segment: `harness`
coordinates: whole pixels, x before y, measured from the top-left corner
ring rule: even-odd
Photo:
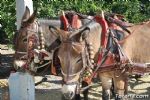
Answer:
[[[27,59],[27,56],[28,52],[27,51],[25,52],[20,51],[16,50],[15,49],[15,54],[20,54],[24,56],[20,57],[20,60],[25,59],[23,60]],[[24,31],[26,32],[33,32],[37,34],[38,32],[38,26],[39,28],[38,22],[34,22],[34,23],[36,26],[36,30],[29,29],[29,28]],[[27,34],[27,39],[28,39],[29,36]],[[20,27],[23,28],[23,27],[24,26]],[[16,42],[18,42],[17,40]],[[18,35],[18,32],[17,33]],[[28,41],[29,40],[27,40],[27,41]],[[27,45],[27,47],[28,47],[28,46]]]
[[[67,77],[67,76],[68,75],[68,77],[73,77],[71,80],[64,82],[67,84],[78,84],[78,90],[79,89],[81,89],[76,91],[84,91],[84,89],[79,88],[81,86],[79,86],[81,82],[81,80],[83,80],[89,83],[91,82],[92,77],[90,76],[90,79],[88,78],[89,79],[85,79],[86,75],[84,77],[84,74],[91,73],[89,74],[91,75],[95,75],[92,72],[92,70],[94,70],[95,63],[93,59],[94,55],[92,58],[93,53],[92,50],[93,49],[92,45],[88,39],[86,36],[83,40],[84,40],[84,44],[85,46],[84,50],[81,55],[82,55],[83,66],[82,69],[78,72],[73,74],[69,74],[69,75],[67,74],[62,71],[64,70],[61,70],[61,71],[63,75],[63,76]],[[68,30],[69,26],[69,24],[64,14],[63,16],[62,14],[61,18],[63,19],[61,19],[63,23],[64,27],[64,30]],[[93,21],[99,21],[99,19],[96,16],[94,20],[93,19],[89,19],[90,21],[88,23],[84,24],[85,25],[80,27],[83,28],[88,25]],[[106,36],[107,28],[104,30],[105,25],[108,25],[103,21],[100,23],[103,23],[104,27],[103,26],[103,31],[104,33],[102,37],[106,37],[104,36]],[[73,23],[71,24],[73,28],[76,28],[77,23]],[[104,38],[105,40],[103,40],[101,44],[104,45],[105,45],[106,40],[105,38]],[[75,22],[78,20],[75,21],[75,19],[73,19],[73,22]],[[74,18],[78,18],[75,16],[74,16]],[[79,83],[78,81],[79,78]],[[101,21],[101,18],[100,20]]]
[[[98,62],[94,65],[90,58],[90,54],[88,48],[89,45],[91,45],[87,38],[84,39],[85,45],[84,53],[82,55],[83,64],[83,68],[78,72],[71,75],[68,75],[68,77],[77,76],[81,76],[79,77],[81,78],[77,77],[72,78],[71,82],[66,82],[66,84],[73,84],[78,83],[78,91],[83,91],[88,88],[90,87],[88,86],[86,87],[81,89],[79,85],[80,85],[80,82],[82,79],[83,74],[86,70],[86,68],[92,69],[93,69],[93,74],[92,72],[91,75],[92,76],[88,79],[91,81],[93,77],[94,77],[97,72],[97,71],[106,72],[113,70],[119,70],[121,71],[120,75],[116,75],[114,76],[119,77],[124,73],[128,71],[134,71],[138,69],[134,68],[134,67],[139,65],[134,63],[126,56],[126,55],[122,49],[119,43],[119,39],[122,38],[122,35],[118,40],[118,38],[115,33],[114,30],[108,28],[107,23],[105,19],[100,19],[99,16],[95,16],[94,19],[96,21],[101,25],[102,25],[103,30],[102,31],[102,41],[100,41],[101,43],[102,48],[100,48],[100,52]],[[113,20],[113,19],[108,17],[107,21],[110,21],[116,24],[122,28],[127,32],[130,34],[130,31],[125,28],[122,23],[117,21],[118,20]],[[106,63],[110,58],[111,56],[113,62],[111,62],[106,64]],[[65,20],[67,24],[64,23],[65,26],[66,24],[66,29],[64,30],[67,30],[68,23],[66,18]],[[67,74],[65,74],[62,70],[62,74],[65,76],[67,76]],[[93,66],[97,66],[94,70],[93,67]],[[144,67],[144,72],[145,70],[146,67]],[[78,80],[76,79],[79,79],[79,82],[77,82]],[[113,43],[113,47],[111,46]],[[132,67],[128,67],[131,66],[132,64]],[[141,68],[142,64],[140,67]],[[82,27],[84,27],[83,25]]]

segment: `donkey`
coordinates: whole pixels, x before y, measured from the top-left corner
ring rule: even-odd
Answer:
[[[80,82],[86,69],[90,69],[89,67],[92,62],[90,59],[91,55],[93,56],[94,62],[97,62],[98,60],[98,55],[100,51],[101,45],[100,41],[101,41],[102,28],[100,24],[93,20],[89,23],[84,25],[78,29],[70,31],[64,31],[57,28],[54,28],[50,27],[50,30],[52,30],[60,36],[61,43],[58,52],[58,58],[60,59],[61,69],[62,75],[63,73],[64,84],[62,88],[62,92],[65,98],[69,99],[73,99],[74,98],[77,100],[81,99],[80,98]],[[126,78],[126,74],[123,73],[122,74],[120,70],[110,70],[109,71],[105,71],[103,72],[99,71],[98,73],[100,78],[102,82],[103,94],[103,99],[105,100],[110,99],[110,89],[112,85],[112,79],[113,79],[115,83],[114,84],[115,92],[119,95],[124,95],[125,83]],[[87,94],[87,90],[83,92],[84,94],[84,99],[86,100],[88,99]],[[120,77],[114,77],[116,76],[115,72],[116,73],[120,75]],[[92,51],[88,50],[91,49],[92,49]]]
[[[87,65],[86,64],[88,57],[87,59],[86,53],[88,53],[87,50],[87,46],[84,38],[86,38],[86,34],[88,37],[89,41],[95,43],[95,45],[93,45],[95,54],[95,60],[97,59],[96,54],[97,53],[98,53],[100,45],[100,44],[101,43],[96,41],[100,41],[101,37],[101,27],[98,23],[94,22],[92,22],[90,26],[91,26],[90,34],[87,34],[90,31],[83,28],[76,31],[66,31],[60,30],[55,28],[56,33],[58,33],[60,37],[61,41],[61,43],[58,52],[58,58],[60,59],[61,67],[62,75],[63,73],[64,84],[62,88],[62,93],[64,94],[65,98],[69,99],[73,99],[76,94],[76,96],[75,98],[79,100],[80,99],[79,95],[79,91],[78,91],[80,84],[79,80],[81,76],[80,76],[83,72],[85,69]],[[96,36],[96,38],[92,37],[95,36]],[[54,30],[50,28],[50,30]],[[85,98],[87,98],[86,96]]]
[[[149,51],[150,43],[149,45],[150,39],[150,21],[146,21],[148,22],[144,22],[137,24],[136,24],[128,28],[130,30],[131,34],[132,35],[130,35],[125,39],[122,41],[120,45],[121,45],[123,50],[127,56],[129,60],[130,59],[133,63],[148,63],[146,64],[150,63],[150,51],[149,53],[150,49]]]
[[[114,71],[112,68],[112,71],[108,72],[108,70],[105,72],[99,73],[99,77],[100,77],[102,81],[102,86],[105,85],[104,87],[108,87],[106,88],[109,89],[111,85],[106,83],[108,83],[109,80],[110,82],[113,77],[114,86],[114,88],[116,95],[117,96],[115,96],[117,100],[120,99],[118,100],[127,99],[125,98],[127,97],[123,96],[126,92],[127,94],[127,88],[128,82],[127,84],[128,79],[128,75],[131,74],[140,74],[149,73],[150,71],[150,57],[149,48],[146,47],[149,47],[150,38],[149,34],[150,30],[150,21],[146,21],[148,22],[144,22],[137,24],[133,24],[129,27],[126,28],[130,31],[130,34],[123,39],[124,40],[118,41],[120,46],[121,46],[122,51],[126,57],[127,62],[125,63],[129,63],[132,65],[126,66],[122,65],[120,66],[124,66],[123,70],[118,70]],[[128,34],[127,31],[124,31],[124,34]],[[111,93],[107,91],[106,93]],[[104,99],[106,98],[104,97],[103,97]],[[144,52],[143,50],[144,48]],[[143,63],[143,67],[142,65]],[[111,75],[112,77],[110,77]],[[104,90],[103,92],[105,92]],[[109,99],[108,97],[107,99]]]
[[[25,60],[29,59],[27,58],[28,44],[29,46],[28,39],[30,35],[36,36],[33,38],[37,38],[37,43],[34,47],[33,49],[36,49],[36,52],[39,53],[38,49],[42,51],[39,51],[47,55],[47,60],[51,60],[53,59],[52,57],[54,49],[55,48],[60,44],[60,41],[58,40],[58,36],[55,36],[49,29],[49,25],[52,25],[56,27],[60,28],[60,21],[58,20],[44,20],[42,19],[40,20],[36,18],[36,12],[35,10],[31,16],[30,17],[30,12],[28,7],[26,7],[25,12],[22,18],[21,22],[21,26],[17,33],[15,35],[14,43],[15,47],[14,64],[15,69],[18,69],[25,64]],[[40,62],[40,65],[39,62],[37,64],[41,66],[42,65],[46,63]],[[29,70],[33,70],[31,71],[36,72],[36,70],[37,69],[33,68]],[[34,60],[37,61],[39,61],[38,57],[36,56]],[[43,60],[43,58],[39,59],[42,60]],[[37,68],[38,70],[38,65]],[[43,56],[42,54],[41,56]],[[34,65],[33,67],[35,67]],[[31,44],[32,46],[32,43]]]

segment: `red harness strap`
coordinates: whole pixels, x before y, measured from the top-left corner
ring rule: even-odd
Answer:
[[[102,30],[101,39],[101,47],[102,45],[105,49],[107,42],[106,34],[108,33],[108,25],[106,20],[105,19],[105,18],[99,16],[95,16],[94,18],[96,21],[97,22],[102,26]]]
[[[102,29],[101,40],[101,44],[102,48],[106,48],[107,43],[107,39],[108,27],[107,20],[106,22],[105,18],[98,16],[94,16],[94,18],[96,21],[97,22],[101,25]],[[102,56],[103,52],[102,51],[99,55],[97,64],[98,62],[98,65],[101,61],[102,60]]]

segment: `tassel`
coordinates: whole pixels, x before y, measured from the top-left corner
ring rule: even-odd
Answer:
[[[65,16],[65,15],[64,11],[61,11],[62,16],[61,14],[60,19],[63,25],[63,28],[66,32],[68,29],[69,24],[67,19]]]

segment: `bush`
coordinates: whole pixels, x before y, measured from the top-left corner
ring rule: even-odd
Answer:
[[[43,18],[50,18],[59,16],[59,11],[64,10],[73,10],[80,13],[87,14],[93,14],[102,10],[109,12],[113,12],[117,13],[122,14],[131,22],[134,23],[138,23],[142,21],[146,20],[150,18],[150,4],[149,6],[150,1],[146,0],[37,0],[39,1],[33,0],[34,4],[34,9],[38,8],[38,17]],[[0,39],[7,38],[12,44],[12,38],[15,32],[16,28],[15,21],[16,23],[16,13],[15,8],[16,6],[14,0],[1,0],[0,7],[1,7],[0,14],[0,25],[3,27],[0,27],[0,37],[3,37]]]

